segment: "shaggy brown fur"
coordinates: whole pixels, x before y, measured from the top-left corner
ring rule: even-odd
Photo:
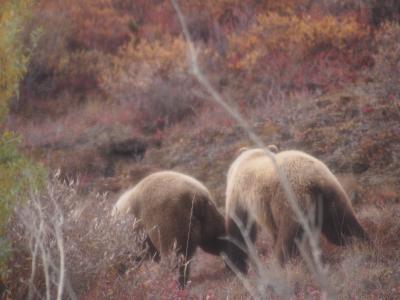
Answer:
[[[261,149],[252,149],[244,152],[237,158],[231,166],[228,173],[226,196],[226,216],[234,216],[249,229],[250,240],[254,241],[256,237],[256,223],[266,227],[272,235],[274,242],[274,252],[282,265],[288,258],[299,253],[294,240],[301,238],[303,230],[287,200],[286,194],[279,179],[271,158]],[[337,245],[342,245],[347,241],[346,237],[355,236],[365,240],[369,238],[357,220],[348,197],[336,178],[322,162],[311,156],[299,151],[284,151],[274,155],[276,163],[286,176],[298,203],[303,212],[308,213],[314,208],[316,213],[314,222],[318,222],[322,232],[329,241]],[[226,224],[228,235],[243,243],[243,236],[234,221],[227,217]],[[237,267],[243,272],[247,272],[246,255],[244,251],[235,254],[231,251],[231,255],[234,259]]]
[[[184,260],[179,268],[179,282],[183,287],[187,281],[190,260],[198,245],[206,252],[216,255],[220,254],[223,250],[227,241],[221,238],[225,236],[224,218],[218,211],[209,192],[205,186],[192,177],[172,171],[165,171],[152,174],[142,180],[133,188],[122,195],[114,206],[113,215],[132,213],[140,221],[148,237],[147,241],[152,256],[157,260],[170,253],[175,242],[177,255],[183,255]]]

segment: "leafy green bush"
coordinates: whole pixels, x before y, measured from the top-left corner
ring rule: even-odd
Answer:
[[[26,71],[26,64],[28,57],[27,53],[23,49],[22,44],[18,37],[24,17],[26,18],[29,10],[30,2],[29,0],[23,0],[15,1],[9,0],[7,1],[2,1],[0,12],[0,60],[1,64],[0,69],[0,120],[2,120],[7,110],[7,102],[16,91],[20,80]]]
[[[10,0],[8,1],[2,1],[0,12],[0,60],[1,64],[0,69],[0,279],[4,277],[6,271],[5,264],[10,253],[7,241],[5,236],[6,232],[6,227],[15,204],[19,201],[24,199],[33,188],[38,188],[43,177],[43,170],[30,161],[22,154],[18,150],[19,138],[5,129],[4,120],[8,110],[8,101],[18,90],[18,86],[19,82],[26,72],[26,65],[29,58],[29,52],[23,47],[20,35],[20,31],[23,23],[29,16],[29,12],[31,8],[31,0]]]

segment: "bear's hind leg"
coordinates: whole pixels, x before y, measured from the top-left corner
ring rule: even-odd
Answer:
[[[348,208],[337,204],[331,203],[329,209],[324,209],[324,216],[322,228],[322,231],[327,238],[330,242],[340,246],[344,245],[348,242],[350,237],[354,236],[366,241],[369,241],[369,237],[358,221],[356,217],[352,211]]]
[[[323,198],[323,211],[322,232],[331,243],[341,246],[345,244],[349,241],[349,237],[354,236],[367,241],[369,240],[368,234],[367,234],[358,221],[346,198],[346,196],[340,193],[335,189],[324,188],[319,190]]]
[[[190,269],[190,260],[186,260],[181,264],[179,266],[179,276],[178,278],[179,288],[182,289],[186,286],[188,280]]]
[[[284,226],[280,226],[280,228],[278,232],[276,241],[274,247],[274,253],[278,260],[281,266],[282,266],[291,258],[299,255],[298,245],[297,247],[296,241],[300,242],[303,234],[303,230],[299,224],[285,224]]]
[[[234,220],[230,219],[227,225],[227,232],[228,234],[226,244],[226,251],[227,257],[234,266],[236,268],[242,273],[247,273],[248,268],[247,261],[248,256],[246,247],[245,246],[244,239],[239,228]]]
[[[248,249],[246,239],[247,237],[253,244],[256,238],[257,231],[255,222],[249,218],[247,210],[237,207],[235,211],[235,215],[227,220],[227,249],[226,253],[229,259],[238,270],[242,273],[247,273],[248,269],[247,258],[248,260]]]
[[[369,236],[359,222],[354,214],[347,212],[349,213],[345,214],[344,225],[343,231],[344,235],[349,236],[354,236],[364,241],[365,241],[369,242],[370,240]]]
[[[150,238],[147,236],[144,242],[147,249],[147,254],[149,258],[156,262],[159,262],[160,260],[160,254],[156,247],[154,245]]]

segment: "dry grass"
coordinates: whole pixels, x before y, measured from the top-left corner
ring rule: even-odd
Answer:
[[[58,177],[50,179],[45,190],[40,194],[32,194],[29,201],[16,209],[14,219],[8,233],[13,242],[14,253],[12,273],[9,277],[20,276],[20,282],[11,285],[10,291],[15,293],[16,297],[55,298],[59,289],[63,290],[61,283],[65,286],[65,295],[71,298],[89,289],[91,283],[96,279],[98,275],[107,270],[116,270],[123,273],[130,271],[138,267],[139,263],[138,259],[143,256],[143,235],[135,229],[135,219],[128,217],[120,221],[111,220],[110,212],[111,204],[104,195],[93,195],[85,199],[77,196],[76,183],[71,180],[68,184],[60,182]],[[25,265],[31,260],[31,268]]]
[[[18,282],[9,281],[8,292],[14,299],[26,298],[33,286],[35,298],[46,294],[46,282],[43,270],[44,265],[40,254],[36,260],[36,273],[30,286],[29,281],[32,262],[32,248],[35,244],[34,232],[41,220],[45,229],[39,240],[48,255],[54,263],[48,268],[51,280],[50,294],[55,295],[58,286],[60,252],[56,242],[57,232],[56,227],[62,215],[62,234],[65,249],[65,296],[72,298],[75,294],[78,299],[114,299],[193,298],[197,299],[248,298],[253,294],[273,299],[321,299],[325,294],[302,259],[294,259],[283,269],[277,266],[270,252],[270,238],[265,233],[261,235],[254,249],[259,265],[251,268],[249,275],[244,280],[252,288],[251,293],[243,286],[243,282],[226,269],[220,258],[210,256],[199,250],[194,258],[195,261],[190,283],[185,290],[179,290],[176,280],[176,259],[173,255],[165,259],[159,264],[148,261],[141,263],[136,262],[137,255],[140,251],[140,236],[136,235],[132,227],[134,220],[123,220],[119,223],[112,223],[109,217],[110,209],[114,201],[106,195],[89,195],[84,198],[76,193],[75,184],[63,184],[53,178],[42,195],[33,197],[25,206],[19,208],[13,222],[10,226],[9,235],[13,242],[15,255],[12,262],[13,266],[10,278],[20,278]],[[400,211],[399,204],[389,200],[378,206],[373,199],[380,197],[381,191],[377,190],[370,195],[369,201],[357,205],[357,215],[372,238],[372,245],[364,245],[356,242],[346,247],[335,247],[322,239],[323,263],[328,269],[328,280],[334,288],[337,298],[344,299],[394,299],[400,295],[399,282],[399,269],[400,246],[398,238],[400,231],[399,221]],[[40,217],[40,212],[46,217]]]

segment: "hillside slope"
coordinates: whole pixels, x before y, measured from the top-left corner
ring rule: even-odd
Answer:
[[[49,169],[49,181],[41,195],[32,195],[32,199],[15,211],[15,216],[9,223],[9,239],[13,250],[6,289],[8,298],[27,299],[30,290],[40,299],[47,292],[55,295],[60,274],[57,263],[46,265],[37,254],[43,252],[56,262],[65,254],[66,284],[65,292],[80,299],[249,299],[253,291],[267,298],[319,299],[325,297],[325,290],[302,260],[295,260],[283,269],[275,266],[269,234],[263,231],[255,246],[267,278],[262,278],[253,267],[244,283],[225,268],[222,258],[210,256],[199,250],[194,259],[191,284],[184,291],[177,289],[174,267],[178,258],[171,256],[161,263],[138,262],[141,235],[132,229],[133,219],[117,223],[110,219],[110,210],[120,194],[154,171],[171,169],[193,175],[209,188],[220,208],[224,208],[227,170],[241,148],[254,146],[243,129],[213,101],[189,71],[186,56],[187,45],[182,35],[175,12],[168,0],[106,1],[72,1],[68,6],[60,2],[41,0],[33,9],[32,18],[21,36],[30,41],[30,27],[43,29],[32,52],[27,74],[20,87],[20,97],[11,101],[7,127],[21,135],[21,150]],[[337,176],[350,196],[357,216],[372,238],[372,245],[355,244],[338,248],[321,239],[322,259],[326,266],[328,286],[332,287],[338,299],[400,299],[400,48],[400,13],[396,1],[273,1],[180,1],[198,54],[200,66],[218,92],[240,113],[266,145],[275,143],[281,150],[296,149],[304,151],[323,161]],[[64,253],[57,246],[60,231],[65,242]]]

